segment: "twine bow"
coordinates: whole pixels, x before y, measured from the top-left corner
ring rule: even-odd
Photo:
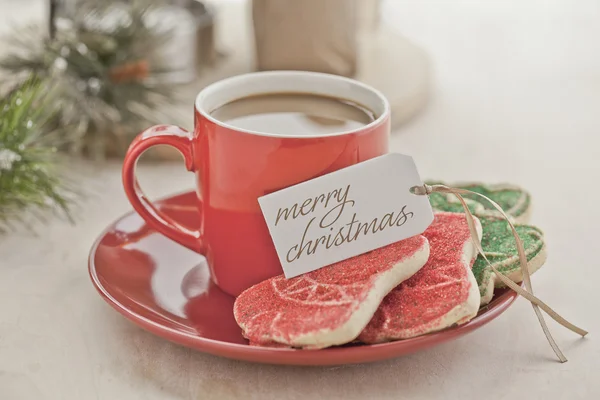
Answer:
[[[432,193],[443,193],[455,195],[463,206],[472,239],[478,251],[498,278],[507,286],[531,302],[540,324],[549,343],[560,361],[565,363],[567,360],[555,341],[551,334],[540,309],[545,312],[558,323],[572,331],[584,337],[588,332],[574,325],[562,317],[542,301],[533,295],[533,290],[526,256],[523,244],[514,226],[509,218],[498,204],[486,196],[479,193],[463,189],[453,188],[443,185],[424,185],[420,186],[416,186],[412,189],[414,194],[421,195],[429,195]],[[461,194],[473,194],[485,199],[490,203],[498,210],[509,225],[516,242],[520,265],[526,290],[505,276],[494,267],[487,258],[481,246],[475,226],[474,218],[465,201]]]

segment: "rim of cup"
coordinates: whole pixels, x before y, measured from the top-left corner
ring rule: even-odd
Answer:
[[[369,131],[385,122],[390,113],[390,105],[385,96],[378,90],[366,84],[350,78],[326,73],[303,71],[259,71],[233,76],[213,83],[202,89],[197,96],[195,102],[195,109],[205,118],[215,124],[228,129],[249,134],[268,137],[304,139],[347,135]],[[300,93],[342,98],[356,103],[367,108],[375,114],[376,118],[368,124],[355,129],[325,134],[282,134],[256,131],[240,128],[214,118],[211,114],[214,110],[226,104],[241,98],[269,93]]]

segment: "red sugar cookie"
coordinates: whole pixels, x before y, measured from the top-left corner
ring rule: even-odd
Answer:
[[[423,234],[428,239],[430,246],[430,256],[428,262],[413,276],[394,289],[385,298],[372,319],[357,339],[366,343],[377,343],[400,339],[405,339],[440,330],[449,326],[466,322],[477,314],[480,304],[480,297],[477,283],[471,269],[477,254],[464,213],[436,213],[434,221]],[[481,239],[481,226],[479,220],[475,220],[478,232]]]
[[[307,348],[321,348],[348,343],[356,338],[371,319],[382,300],[394,287],[414,274],[426,263],[429,255],[429,244],[422,235],[413,237],[294,278],[288,279],[281,275],[262,282],[244,291],[236,300],[234,307],[234,315],[245,336],[254,345],[268,345],[273,342],[292,347]]]

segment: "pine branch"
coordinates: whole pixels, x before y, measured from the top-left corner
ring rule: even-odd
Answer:
[[[71,197],[76,193],[68,188],[58,170],[59,157],[52,141],[52,135],[44,135],[44,126],[52,114],[50,105],[52,100],[46,92],[46,88],[34,80],[28,80],[23,85],[16,88],[0,101],[0,233],[12,230],[16,224],[31,228],[28,217],[32,216],[40,223],[51,213],[71,219],[70,210],[73,201]]]

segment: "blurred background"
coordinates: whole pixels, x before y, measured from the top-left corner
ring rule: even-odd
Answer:
[[[575,3],[557,0],[489,1],[318,0],[174,0],[170,1],[0,0],[0,81],[5,95],[26,85],[37,110],[41,92],[46,98],[43,124],[32,121],[49,146],[69,155],[98,162],[119,160],[133,137],[143,128],[156,123],[175,123],[190,129],[193,124],[190,106],[197,92],[207,84],[226,77],[255,70],[284,69],[312,70],[350,76],[381,89],[392,103],[393,150],[414,154],[425,175],[451,179],[534,180],[542,168],[556,168],[564,158],[597,143],[600,100],[600,57],[596,40],[600,35],[600,2],[582,0]],[[157,162],[179,160],[179,155],[161,148],[144,157]],[[453,171],[457,158],[468,159],[484,177],[464,169],[464,162]],[[594,157],[577,158],[587,170],[595,167]],[[8,166],[16,156],[5,149],[3,163]],[[522,168],[534,161],[536,168]],[[30,119],[22,114],[25,126]],[[548,157],[557,159],[548,165]],[[574,165],[561,165],[568,170]]]
[[[570,201],[562,182],[579,188],[599,178],[600,85],[600,2],[591,0],[449,1],[362,0],[174,0],[168,1],[0,0],[0,86],[3,96],[0,142],[0,181],[4,192],[14,194],[0,198],[0,220],[6,232],[11,222],[51,210],[67,215],[75,204],[86,210],[108,204],[111,211],[98,212],[98,219],[106,222],[128,208],[120,186],[120,161],[130,141],[140,130],[157,123],[175,123],[191,130],[193,123],[191,104],[198,91],[211,82],[248,71],[276,69],[303,69],[349,76],[375,86],[391,100],[393,128],[390,150],[413,155],[425,179],[507,181],[527,186],[536,197],[555,197],[559,203]],[[145,155],[140,179],[152,198],[193,187],[193,179],[181,166],[179,154],[160,148]],[[588,220],[589,212],[577,206],[568,222]],[[555,210],[552,199],[538,206],[539,213],[550,216]],[[92,196],[75,201],[79,189]],[[576,200],[591,207],[591,196]]]

